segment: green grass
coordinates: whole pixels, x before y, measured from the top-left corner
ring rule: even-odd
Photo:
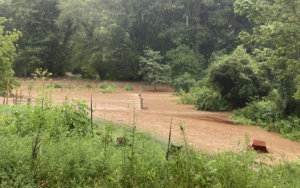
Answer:
[[[138,130],[132,125],[122,126],[106,121],[96,121],[97,125],[92,132],[88,113],[84,113],[82,109],[88,109],[87,103],[80,101],[74,101],[77,105],[67,103],[62,105],[51,106],[30,106],[24,105],[14,106],[13,113],[5,115],[0,121],[0,187],[50,187],[168,187],[235,187],[240,188],[253,187],[258,188],[271,187],[300,187],[300,165],[299,161],[291,162],[280,161],[274,165],[268,165],[268,161],[274,159],[268,155],[258,155],[255,151],[245,152],[249,139],[245,134],[245,141],[239,140],[233,148],[216,154],[208,154],[195,150],[186,141],[185,128],[180,125],[182,136],[182,142],[177,145],[183,146],[179,153],[172,153],[166,161],[166,151],[168,144],[151,137],[148,133]],[[116,137],[126,137],[126,143],[122,145],[116,142]]]
[[[11,105],[6,105],[0,104],[0,114],[7,112],[11,109]]]

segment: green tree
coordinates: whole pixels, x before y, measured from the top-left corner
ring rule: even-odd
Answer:
[[[175,78],[180,76],[184,74],[184,73],[188,73],[194,76],[195,76],[200,73],[202,69],[201,68],[200,60],[205,61],[203,57],[196,58],[196,57],[192,49],[185,45],[181,45],[175,49],[171,50],[167,52],[166,57],[170,59],[170,65],[172,69],[172,77]]]
[[[216,58],[216,59],[208,70],[208,83],[207,81],[208,86],[213,86],[215,91],[219,91],[224,98],[225,99],[238,107],[243,106],[253,97],[257,95],[261,96],[265,96],[269,93],[270,87],[269,82],[258,73],[258,67],[251,57],[241,45],[231,54]]]
[[[299,20],[300,1],[292,0],[246,0],[248,1],[241,0],[237,0],[235,4],[236,12],[242,15],[247,13],[247,17],[254,21],[258,25],[253,28],[253,33],[251,34],[245,31],[241,32],[239,38],[250,46],[258,47],[253,51],[261,66],[262,67],[268,68],[275,73],[280,80],[284,82],[287,78],[291,77],[299,83],[300,79],[299,75],[300,65],[299,61],[300,55],[300,18]],[[296,99],[300,99],[300,84],[298,84],[298,89],[295,95]]]
[[[171,79],[170,77],[171,75],[171,67],[167,65],[159,64],[159,63],[163,57],[159,55],[159,52],[156,52],[152,50],[146,50],[144,51],[145,55],[140,57],[140,69],[138,73],[143,76],[144,81],[145,80],[147,84],[155,88],[155,92],[156,90],[156,86],[161,84],[164,83],[170,83]]]
[[[8,32],[4,35],[3,36],[4,30],[4,26],[2,26],[2,23],[6,21],[6,19],[1,17],[0,18],[0,92],[6,91],[7,87],[7,80],[9,80],[9,89],[10,91],[20,86],[20,84],[14,76],[14,72],[12,68],[12,65],[14,61],[14,59],[16,55],[16,48],[14,44],[19,38],[20,35],[21,37],[21,32],[15,30],[15,28],[13,32]]]

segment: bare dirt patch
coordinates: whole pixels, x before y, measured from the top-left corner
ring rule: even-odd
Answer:
[[[193,144],[195,148],[206,150],[209,152],[214,152],[227,149],[233,146],[235,141],[243,137],[246,131],[249,135],[251,140],[264,140],[267,144],[268,149],[272,151],[274,157],[279,158],[284,154],[286,159],[291,160],[297,158],[296,154],[300,153],[300,144],[296,142],[291,141],[281,138],[280,134],[276,133],[268,132],[258,127],[251,127],[242,125],[234,124],[232,120],[228,118],[231,112],[214,112],[196,111],[192,105],[175,104],[173,101],[178,99],[172,95],[173,89],[167,86],[158,86],[156,93],[152,87],[144,86],[142,93],[144,100],[144,106],[148,106],[148,110],[141,110],[138,94],[139,88],[143,84],[140,82],[131,82],[134,92],[128,92],[123,88],[127,82],[116,82],[108,81],[108,84],[115,83],[118,91],[117,93],[109,94],[101,94],[99,87],[99,81],[88,81],[94,86],[98,85],[97,89],[85,89],[77,92],[75,88],[70,89],[64,88],[60,92],[56,88],[54,94],[57,101],[62,101],[67,94],[69,99],[78,99],[85,100],[90,104],[91,93],[93,96],[93,105],[96,110],[94,117],[108,119],[129,124],[133,121],[133,105],[135,103],[137,119],[137,128],[145,130],[154,133],[163,140],[167,140],[168,136],[171,116],[173,117],[173,122],[172,139],[178,141],[181,139],[179,123],[185,124],[189,143]],[[88,82],[81,80],[76,81],[72,80],[71,83],[77,87]],[[25,95],[28,93],[28,86],[27,82],[22,82],[22,90]],[[64,83],[63,79],[57,79],[53,81]],[[70,80],[65,80],[67,84]]]

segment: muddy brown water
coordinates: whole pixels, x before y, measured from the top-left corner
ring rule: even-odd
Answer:
[[[193,105],[188,105],[176,104],[178,98],[172,95],[173,89],[167,86],[158,86],[156,93],[152,87],[144,86],[142,93],[144,106],[148,106],[148,110],[140,110],[140,101],[138,95],[142,82],[131,82],[134,91],[130,92],[125,91],[124,87],[127,82],[116,82],[108,81],[108,83],[115,83],[117,87],[118,92],[113,94],[103,94],[99,91],[99,81],[88,81],[93,85],[98,87],[97,89],[85,90],[78,91],[74,88],[70,89],[64,88],[60,91],[56,88],[54,94],[57,101],[62,101],[67,94],[70,99],[78,99],[85,100],[90,104],[91,93],[93,96],[93,107],[97,110],[93,113],[95,118],[104,118],[110,120],[127,124],[131,124],[133,120],[133,105],[136,109],[137,123],[136,121],[137,128],[153,133],[159,138],[166,141],[168,139],[171,116],[173,121],[172,136],[172,141],[178,142],[182,139],[179,123],[184,123],[187,135],[188,143],[193,145],[195,148],[212,152],[223,151],[233,147],[236,141],[244,138],[245,132],[247,132],[251,141],[255,139],[265,141],[269,150],[273,153],[271,155],[278,159],[283,157],[287,160],[294,160],[300,152],[300,143],[295,142],[282,138],[279,133],[269,132],[255,126],[251,127],[243,125],[236,124],[228,117],[233,112],[217,112],[195,111]],[[21,88],[23,95],[27,95],[28,91],[28,82],[23,81]],[[81,80],[71,80],[71,83],[77,87],[88,82]],[[52,83],[56,82],[64,83],[64,81],[63,79],[55,79]],[[67,78],[65,83],[70,83]],[[31,93],[36,94],[35,90]]]

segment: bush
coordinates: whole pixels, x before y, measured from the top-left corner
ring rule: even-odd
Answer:
[[[34,132],[38,131],[42,133],[44,132],[50,133],[51,138],[63,132],[66,136],[75,135],[86,135],[90,127],[89,108],[85,101],[72,100],[72,103],[67,102],[63,105],[59,105],[51,106],[50,101],[44,100],[42,101],[36,101],[37,105],[33,106],[27,105],[14,106],[11,110],[11,112],[3,116],[3,119],[0,120],[1,127],[3,127],[4,131],[9,133],[18,135],[25,136]],[[43,101],[43,106],[38,104]]]
[[[112,83],[111,86],[106,88],[107,89],[103,89],[102,88],[101,93],[115,93],[116,91],[116,87],[114,83]]]
[[[197,84],[195,80],[190,77],[192,76],[188,73],[185,73],[185,74],[178,78],[174,80],[173,85],[172,83],[172,87],[176,90],[174,91],[179,92],[181,88],[185,93],[188,93],[193,86],[194,88]]]
[[[219,111],[223,111],[231,109],[231,104],[225,100],[219,92],[216,92],[211,89],[205,87],[199,88],[201,87],[197,87],[192,89],[192,93],[195,93],[196,99],[197,97],[195,109],[200,110]]]
[[[185,91],[181,90],[179,90],[178,95],[182,104],[191,104],[195,105],[197,100],[197,98],[195,94],[196,93],[185,93]]]
[[[49,83],[50,84],[46,84],[45,87],[46,89],[53,88],[53,85]]]
[[[94,88],[93,87],[91,83],[86,83],[84,87],[90,89]]]
[[[55,81],[54,88],[62,88],[62,87],[61,83],[56,83]]]
[[[99,86],[100,89],[106,89],[108,87],[107,82],[103,82],[105,83],[100,83]]]
[[[282,98],[277,90],[273,90],[268,96],[259,101],[258,99],[254,100],[250,103],[248,103],[246,107],[242,109],[235,110],[231,118],[235,119],[235,123],[239,123],[249,125],[258,125],[267,130],[268,131],[273,131],[281,133],[286,138],[297,141],[300,141],[300,119],[297,117],[290,117],[292,116],[285,117],[284,112],[285,106]]]
[[[66,83],[65,85],[65,89],[66,88],[70,89],[76,87],[70,83]]]
[[[275,120],[276,119],[283,119],[284,117],[284,110],[283,101],[277,90],[273,90],[273,91],[269,93],[268,97],[264,97],[260,102],[259,100],[254,98],[252,102],[247,104],[248,105],[244,108],[236,111],[234,113],[235,116],[242,116],[256,122],[259,120],[271,122]]]
[[[81,80],[82,78],[82,76],[80,75],[74,75],[70,78],[72,79]]]
[[[95,80],[100,80],[100,77],[98,73],[95,77]]]
[[[132,85],[128,83],[127,83],[124,88],[125,88],[126,91],[133,91]]]

